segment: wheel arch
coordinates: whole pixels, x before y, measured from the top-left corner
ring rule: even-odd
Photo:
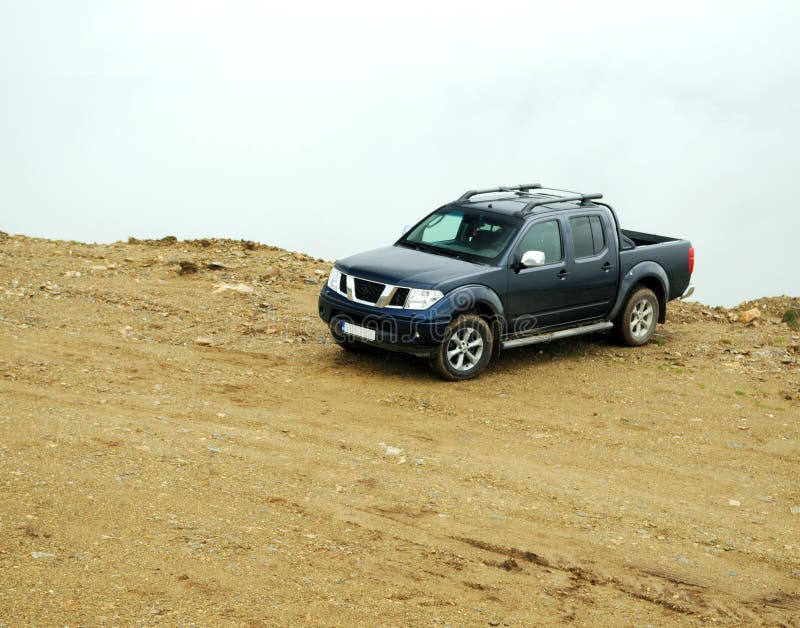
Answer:
[[[454,319],[461,314],[473,312],[486,321],[492,331],[494,338],[492,356],[499,354],[501,339],[506,330],[506,321],[502,302],[498,294],[492,289],[483,285],[478,284],[462,286],[447,294],[448,306],[446,310],[440,310],[440,314],[445,314]]]
[[[658,322],[663,324],[666,319],[666,311],[667,295],[669,295],[669,280],[665,271],[659,264],[651,261],[646,261],[633,266],[622,279],[618,293],[618,297],[608,317],[610,320],[614,320],[622,310],[631,294],[639,287],[645,287],[653,291],[658,301],[659,309]]]

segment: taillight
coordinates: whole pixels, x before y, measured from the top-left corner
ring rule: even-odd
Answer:
[[[690,276],[693,272],[694,268],[694,262],[695,256],[694,247],[690,246],[688,253],[688,269]]]

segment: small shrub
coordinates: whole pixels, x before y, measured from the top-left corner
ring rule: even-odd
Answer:
[[[789,328],[793,330],[800,330],[800,315],[797,310],[790,308],[784,314],[782,318],[782,322],[786,323]]]

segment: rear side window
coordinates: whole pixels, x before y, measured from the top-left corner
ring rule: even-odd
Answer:
[[[601,222],[600,217],[596,216],[587,216],[570,218],[570,224],[573,241],[575,258],[589,257],[600,253],[605,247],[604,235]]]

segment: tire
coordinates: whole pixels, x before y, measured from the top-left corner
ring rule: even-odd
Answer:
[[[494,337],[488,324],[481,318],[474,314],[464,314],[455,319],[446,329],[443,339],[430,363],[431,367],[437,375],[446,380],[452,381],[467,380],[478,376],[484,371],[490,362],[494,344]]]
[[[346,351],[356,353],[370,353],[376,351],[376,347],[360,341],[350,338],[346,335],[340,332],[342,321],[348,319],[337,316],[330,321],[329,329],[334,342]]]
[[[641,346],[649,342],[655,330],[659,315],[659,302],[653,291],[647,288],[640,288],[633,291],[629,297],[622,311],[615,322],[615,332],[618,339],[624,344],[630,346]]]

